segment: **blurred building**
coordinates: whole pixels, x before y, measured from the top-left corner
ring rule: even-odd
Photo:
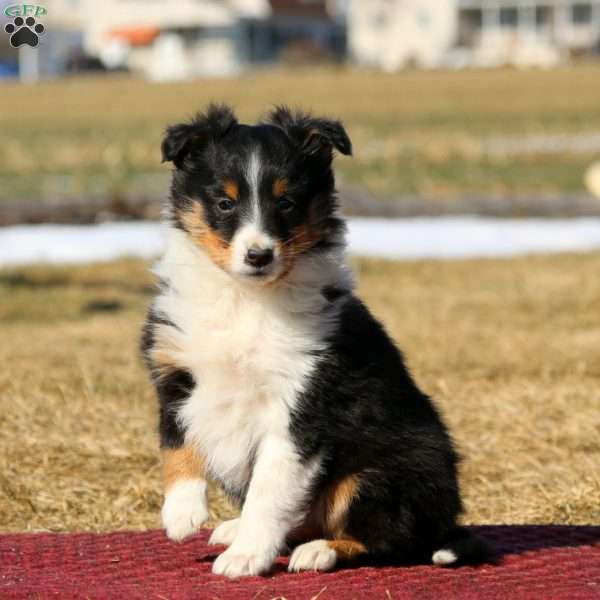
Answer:
[[[251,57],[255,61],[277,61],[309,63],[325,60],[344,60],[346,55],[346,32],[344,2],[332,0],[270,0],[271,16],[261,23],[257,23],[257,30],[252,38],[260,42],[252,49]]]
[[[454,0],[351,0],[348,7],[347,19],[348,29],[348,45],[351,59],[358,64],[393,71],[408,66],[432,67],[440,64],[453,44],[456,36],[457,22],[457,12]]]
[[[231,76],[249,67],[284,62],[288,64],[348,60],[356,64],[392,71],[411,66],[430,68],[492,67],[505,65],[550,67],[575,56],[598,54],[600,47],[600,0],[103,0],[42,0],[48,14],[43,17],[46,28],[38,49],[23,48],[18,52],[9,46],[7,35],[0,42],[0,76],[14,76],[19,62],[23,80],[34,80],[37,74],[50,75],[64,72],[97,69],[121,69],[134,71],[154,80],[176,80],[204,76]]]
[[[239,70],[241,61],[243,25],[245,21],[265,19],[271,14],[268,0],[104,0],[100,2],[89,0],[46,0],[48,31],[60,31],[64,36],[69,32],[80,32],[82,37],[80,52],[88,57],[99,59],[102,65],[110,69],[125,68],[142,73],[154,79],[179,79],[203,75],[231,75]]]
[[[584,54],[597,54],[600,46],[600,0],[368,0],[350,0],[348,10],[348,44],[351,57],[359,64],[393,71],[411,65],[426,67],[448,66],[457,68],[470,66],[489,67],[510,64],[518,66],[552,66],[567,58]]]
[[[552,66],[564,59],[598,52],[600,43],[600,1],[548,0],[494,0],[459,0],[459,23],[457,45],[462,48],[472,48],[474,62],[482,66],[493,66],[501,64]]]
[[[47,14],[44,18],[46,32],[40,54],[40,67],[43,74],[91,68],[126,69],[141,73],[154,80],[185,79],[200,76],[230,76],[249,66],[281,60],[308,61],[323,59],[343,59],[345,55],[345,24],[338,9],[339,0],[106,0],[99,2],[92,0],[44,0]]]

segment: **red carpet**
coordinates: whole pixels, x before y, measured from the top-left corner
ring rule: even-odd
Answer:
[[[372,567],[345,569],[326,574],[306,573],[299,575],[285,573],[285,560],[281,559],[273,575],[236,581],[229,581],[211,574],[211,562],[220,549],[208,547],[206,532],[180,545],[167,541],[162,532],[94,534],[25,534],[0,536],[0,600],[25,599],[76,598],[134,600],[222,599],[267,600],[284,597],[288,600],[345,600],[429,600],[476,599],[495,600],[577,600],[600,599],[600,527],[520,526],[491,526],[474,528],[493,543],[504,559],[497,566],[464,567],[453,570],[424,566],[406,568]]]

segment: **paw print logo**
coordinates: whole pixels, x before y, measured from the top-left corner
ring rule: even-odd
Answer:
[[[36,20],[31,16],[24,19],[19,16],[14,18],[13,22],[5,25],[5,32],[11,35],[10,42],[13,47],[17,48],[23,45],[28,45],[35,48],[39,42],[39,35],[44,34],[45,28],[41,23],[36,23]]]

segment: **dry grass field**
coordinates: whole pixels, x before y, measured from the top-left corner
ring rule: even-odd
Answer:
[[[418,382],[437,399],[465,457],[461,474],[466,502],[466,523],[600,523],[600,254],[453,262],[413,262],[357,261],[361,293],[405,351]],[[4,531],[99,531],[156,527],[161,503],[154,398],[137,354],[137,336],[153,285],[143,262],[123,261],[111,264],[74,267],[36,267],[0,271],[0,429],[0,529]],[[212,514],[215,520],[230,511],[219,494],[213,491]]]
[[[177,84],[152,84],[130,78],[69,79],[41,84],[25,93],[20,85],[3,83],[0,92],[0,199],[73,197],[141,193],[163,196],[169,169],[160,166],[159,143],[165,124],[185,118],[212,100],[234,103],[241,118],[253,120],[275,103],[287,103],[343,118],[354,142],[356,158],[339,160],[340,174],[380,195],[418,194],[443,200],[466,194],[552,194],[581,192],[585,168],[598,157],[598,148],[582,146],[576,153],[569,146],[572,136],[600,133],[600,65],[581,65],[573,68],[539,71],[406,72],[395,75],[328,68],[259,72],[228,80],[206,80]],[[521,143],[535,139],[542,145],[527,148]],[[546,137],[559,135],[568,137],[565,143]]]

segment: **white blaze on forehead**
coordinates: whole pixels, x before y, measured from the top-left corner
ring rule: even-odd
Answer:
[[[260,195],[259,190],[262,166],[259,149],[254,149],[250,155],[245,170],[245,174],[249,189],[250,211],[241,223],[233,238],[232,245],[232,269],[239,272],[250,270],[244,263],[248,249],[252,247],[263,249],[273,249],[277,255],[275,240],[267,233],[263,229],[260,207]]]
[[[251,221],[255,223],[259,228],[261,219],[260,210],[259,189],[261,170],[261,164],[260,155],[258,149],[254,149],[250,155],[246,168],[246,177],[250,192],[251,216]]]

